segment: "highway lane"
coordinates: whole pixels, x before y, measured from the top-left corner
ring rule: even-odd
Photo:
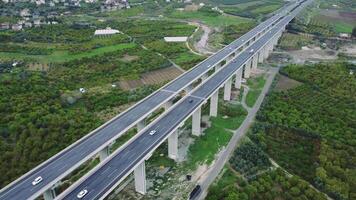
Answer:
[[[282,15],[275,15],[255,28],[220,51],[207,59],[188,72],[179,77],[160,90],[154,93],[101,127],[86,136],[39,166],[23,176],[15,182],[7,187],[2,189],[0,195],[0,200],[11,199],[32,199],[38,196],[52,185],[75,169],[85,161],[94,155],[105,146],[109,145],[112,141],[121,135],[135,124],[172,97],[186,86],[195,80],[204,73],[211,69],[217,63],[229,55],[234,49],[239,48],[249,39],[268,26],[279,19]],[[43,181],[39,184],[33,187],[31,183],[37,176],[43,176]],[[285,7],[285,10],[292,9],[294,4]]]
[[[72,187],[61,195],[58,199],[75,199],[77,194],[84,189],[88,189],[88,194],[82,199],[99,199],[107,194],[132,171],[136,165],[148,156],[150,152],[157,148],[169,135],[175,129],[199,106],[219,87],[250,59],[253,55],[249,50],[259,50],[284,26],[296,15],[292,14],[284,19],[274,28],[264,36],[249,47],[230,63],[225,67],[219,71],[200,86],[188,96],[183,99],[169,111],[155,121],[146,129],[138,135],[135,139],[122,149],[110,156],[108,160],[100,165],[91,173],[86,178],[82,178],[79,183]],[[150,130],[157,130],[153,136],[149,135]],[[301,9],[298,9],[294,12],[297,12]]]

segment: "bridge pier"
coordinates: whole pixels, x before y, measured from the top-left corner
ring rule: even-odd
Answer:
[[[221,62],[217,64],[216,64],[214,68],[216,73],[223,65]]]
[[[43,196],[44,200],[51,200],[55,199],[56,195],[54,189],[51,188],[47,190],[43,193]]]
[[[217,116],[218,105],[218,101],[219,89],[211,96],[210,101],[210,114],[208,115],[215,117]]]
[[[252,61],[252,69],[257,69],[258,59],[258,55],[257,54],[253,56]]]
[[[230,101],[231,97],[231,92],[232,78],[229,78],[226,82],[224,86],[224,100],[226,101]]]
[[[192,92],[193,87],[194,86],[190,85],[185,88],[184,89],[184,90],[186,94],[190,92],[191,90]]]
[[[203,82],[204,81],[209,77],[207,73],[203,74],[201,77],[201,81]]]
[[[143,195],[146,194],[146,184],[145,167],[145,161],[144,161],[138,165],[134,170],[134,172],[135,188],[136,192],[143,194]]]
[[[166,112],[173,104],[174,103],[170,100],[164,103],[164,108]]]
[[[201,134],[201,107],[199,107],[192,115],[192,134],[196,136],[200,136]]]
[[[168,138],[168,157],[174,160],[177,160],[178,158],[178,129],[174,131],[173,130],[173,134],[172,132],[171,134]]]
[[[261,49],[258,53],[258,63],[262,63],[263,61],[263,49]]]
[[[101,162],[106,159],[109,155],[109,146],[106,147],[99,152],[99,156],[100,162]]]
[[[266,60],[268,57],[268,50],[267,46],[264,46],[263,49],[263,60]]]
[[[243,69],[239,69],[236,73],[235,78],[235,82],[234,86],[236,89],[240,89],[241,87],[242,75]]]
[[[249,78],[250,76],[251,67],[252,59],[250,59],[244,66],[244,72],[243,77],[245,78]]]
[[[137,130],[138,132],[142,130],[145,126],[146,124],[145,119],[141,120],[141,121],[137,123]]]

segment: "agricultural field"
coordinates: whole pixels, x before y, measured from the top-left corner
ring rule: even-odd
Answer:
[[[305,181],[296,176],[289,177],[284,171],[279,168],[275,170],[267,171],[251,179],[245,180],[240,174],[230,167],[225,167],[221,178],[220,178],[209,188],[209,192],[206,198],[207,200],[226,199],[243,199],[247,200],[279,199],[298,199],[321,200],[326,200],[325,195],[317,191],[313,188]]]
[[[354,70],[355,66],[345,63],[331,63],[327,64],[317,64],[309,66],[298,66],[292,65],[282,69],[281,73],[302,83],[295,87],[288,90],[272,92],[268,97],[257,117],[263,124],[258,127],[255,134],[250,137],[258,144],[272,157],[289,172],[299,175],[317,188],[335,199],[354,199],[355,195],[354,184],[355,176],[352,163],[355,159],[355,139],[353,133],[355,132],[353,124],[356,118],[355,113],[356,107],[354,94],[356,90],[355,75],[350,74],[350,70]]]
[[[247,18],[241,17],[229,16],[223,15],[215,11],[212,11],[208,8],[204,9],[201,9],[197,11],[173,11],[169,16],[170,18],[181,19],[198,20],[209,26],[217,28],[218,27],[222,27],[232,25],[238,25],[242,23],[246,23],[252,20]]]
[[[313,39],[310,36],[306,35],[300,34],[284,33],[281,38],[277,46],[284,50],[298,50],[302,48],[300,47],[306,46],[313,43]]]
[[[282,1],[270,2],[256,1],[258,2],[250,2],[241,4],[237,4],[233,6],[222,6],[221,9],[226,13],[231,15],[243,17],[256,19],[259,20],[263,19],[266,15],[271,13],[283,6],[283,2]]]

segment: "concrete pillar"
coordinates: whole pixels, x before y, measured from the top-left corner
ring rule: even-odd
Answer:
[[[46,190],[43,194],[43,196],[44,200],[53,200],[56,196],[55,191],[53,189],[50,189]]]
[[[244,66],[244,72],[243,77],[245,78],[249,78],[250,76],[251,66],[252,60],[250,59]]]
[[[142,163],[137,166],[134,170],[135,188],[136,192],[140,193],[144,195],[146,192],[146,185],[145,168],[145,161],[142,162]]]
[[[168,138],[168,157],[174,160],[178,159],[178,130],[175,130]]]
[[[204,81],[209,77],[208,74],[203,74],[201,77],[202,83]]]
[[[231,97],[231,90],[232,78],[231,78],[229,79],[228,79],[224,86],[224,100],[226,101],[230,101]]]
[[[259,50],[261,51],[258,52],[258,63],[263,63],[263,48]]]
[[[210,101],[210,116],[216,117],[217,116],[218,104],[218,100],[219,90],[218,90],[211,96]]]
[[[184,89],[185,93],[189,93],[193,88],[193,87],[194,86],[190,85],[188,86]]]
[[[241,87],[242,75],[243,69],[241,68],[236,72],[235,83],[234,85],[236,89],[240,89]]]
[[[137,130],[138,132],[142,130],[144,128],[146,123],[145,124],[145,119],[143,119],[143,120],[137,123]]]
[[[216,64],[214,68],[215,68],[215,72],[219,70],[223,65],[221,62],[217,64]],[[227,61],[227,60],[226,59],[226,61]]]
[[[258,61],[258,54],[255,54],[252,59],[252,69],[257,69]]]
[[[263,59],[266,60],[268,58],[269,54],[268,48],[267,45],[263,48]]]
[[[174,103],[170,100],[164,103],[164,108],[166,112],[173,104]]]
[[[99,152],[99,157],[101,162],[106,159],[109,155],[109,147],[108,146],[106,147]]]
[[[196,136],[200,136],[201,134],[201,107],[200,107],[193,113],[192,118],[192,134]]]

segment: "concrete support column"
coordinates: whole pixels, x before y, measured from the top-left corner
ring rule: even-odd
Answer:
[[[185,93],[189,93],[193,88],[194,87],[190,85],[185,88],[184,89]]]
[[[258,61],[258,54],[255,54],[252,59],[252,69],[257,69]]]
[[[106,147],[99,152],[99,157],[101,162],[106,159],[109,155],[109,147],[108,146]]]
[[[168,157],[174,160],[177,160],[178,158],[178,130],[175,130],[168,138]]]
[[[204,81],[209,77],[208,74],[203,74],[201,77],[201,81],[203,82]]]
[[[137,123],[137,130],[138,132],[142,130],[145,126],[146,123],[144,118],[143,120]]]
[[[236,73],[235,82],[234,86],[236,89],[240,89],[241,88],[242,74],[243,70],[241,67]]]
[[[218,104],[218,100],[219,90],[218,90],[211,96],[210,101],[210,114],[208,115],[215,117],[217,116]]]
[[[250,59],[244,66],[244,72],[243,77],[245,78],[249,78],[250,76],[251,66],[252,60]]]
[[[146,192],[146,185],[145,168],[145,161],[142,162],[142,163],[137,166],[134,170],[134,172],[135,188],[136,192],[140,193],[144,195]]]
[[[53,200],[56,196],[55,191],[53,189],[50,189],[46,190],[43,194],[43,196],[44,200]]]
[[[263,49],[263,59],[266,60],[267,59],[269,54],[267,53],[269,53],[268,50],[268,49],[266,45]]]
[[[226,101],[230,101],[231,97],[231,92],[232,78],[231,78],[229,79],[228,79],[224,86],[224,100]]]
[[[219,62],[218,64],[216,64],[214,68],[215,68],[215,72],[219,70],[222,66],[221,62],[220,64]]]
[[[258,63],[263,63],[263,48],[259,50],[261,51],[258,52]]]
[[[201,134],[201,107],[200,107],[193,113],[192,118],[192,134],[196,136],[200,136]]]
[[[166,112],[173,104],[174,103],[170,100],[164,103],[164,108]]]

